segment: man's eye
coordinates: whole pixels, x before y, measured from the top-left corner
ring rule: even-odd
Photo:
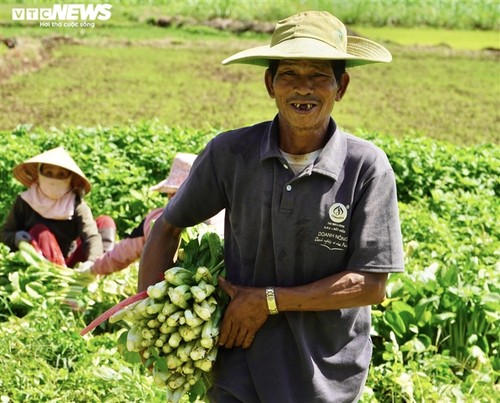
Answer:
[[[314,76],[314,79],[315,81],[323,83],[324,82],[330,82],[333,78],[332,76],[324,74],[318,74]]]

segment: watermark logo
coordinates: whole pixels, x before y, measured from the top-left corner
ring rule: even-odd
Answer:
[[[12,8],[12,20],[19,21],[40,21],[40,27],[89,27],[95,27],[95,20],[102,21],[110,20],[112,14],[111,11],[112,5],[108,4],[55,4],[50,8]]]

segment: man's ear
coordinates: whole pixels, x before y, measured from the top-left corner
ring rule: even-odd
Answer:
[[[347,72],[344,72],[341,77],[340,80],[337,91],[335,99],[338,102],[342,99],[346,92],[350,81],[350,77]]]
[[[275,98],[274,97],[273,78],[270,69],[266,69],[264,78],[266,87],[268,93],[271,98]]]

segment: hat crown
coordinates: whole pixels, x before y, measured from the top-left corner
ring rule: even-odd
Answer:
[[[283,20],[278,21],[274,32],[271,39],[271,47],[272,47],[282,42],[296,38],[308,38],[321,41],[329,45],[342,52],[346,52],[347,46],[347,31],[344,24],[334,16],[327,12],[313,11],[296,14]]]
[[[158,191],[164,193],[175,193],[188,176],[192,166],[197,156],[196,154],[186,153],[177,153],[174,158],[172,164],[168,177],[164,180],[150,188],[151,191]]]

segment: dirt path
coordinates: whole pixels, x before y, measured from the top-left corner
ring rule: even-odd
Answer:
[[[61,36],[52,36],[45,38],[31,38],[27,37],[18,39],[10,38],[2,39],[0,46],[7,46],[6,41],[13,41],[14,46],[8,48],[5,52],[0,55],[0,83],[5,81],[15,74],[21,74],[32,73],[38,70],[47,64],[50,60],[52,52],[58,45],[72,43],[77,44],[81,42],[69,37]]]

